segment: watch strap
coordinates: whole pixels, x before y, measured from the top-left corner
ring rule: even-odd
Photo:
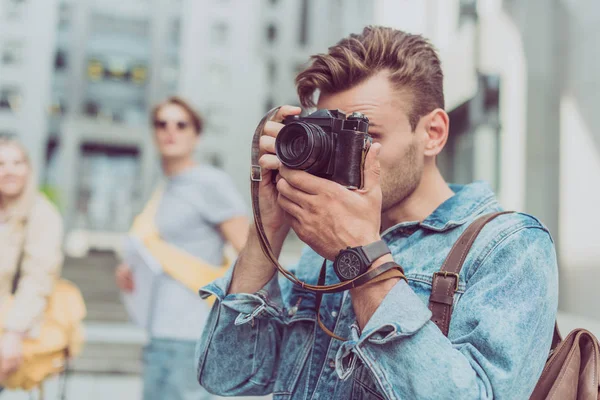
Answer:
[[[391,252],[385,241],[381,240],[377,241],[362,247],[361,248],[368,261],[369,267],[376,260],[381,257],[387,254],[391,253]]]
[[[356,280],[345,283],[346,289],[353,289],[362,285],[375,283],[394,278],[398,278],[408,283],[407,279],[401,266],[394,262],[388,262],[366,272],[357,278]],[[320,316],[320,311],[323,293],[329,293],[321,291],[316,293],[316,305],[317,321],[321,329],[327,333],[331,337],[341,341],[347,340],[332,332],[323,322]],[[324,286],[326,278],[326,260],[323,261],[318,281],[318,286]]]

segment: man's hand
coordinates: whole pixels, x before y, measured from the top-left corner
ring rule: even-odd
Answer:
[[[298,115],[301,111],[300,107],[282,106],[271,122],[267,122],[264,128],[264,133],[260,140],[260,155],[259,164],[262,170],[262,180],[259,184],[259,206],[264,229],[273,251],[278,257],[290,227],[289,217],[278,204],[278,194],[276,186],[273,182],[272,177],[276,170],[280,168],[281,164],[275,153],[275,139],[284,125],[278,122],[291,115]],[[233,277],[228,293],[254,293],[263,287],[275,274],[276,269],[264,255],[260,246],[256,226],[252,224],[246,245],[240,254],[234,270]]]
[[[281,177],[277,183],[278,203],[291,217],[291,226],[301,239],[322,256],[332,261],[343,248],[367,245],[380,239],[382,193],[380,186],[380,165],[378,159],[380,144],[373,144],[366,158],[364,176],[364,188],[359,190],[349,190],[334,182],[314,176],[306,172],[283,167],[279,169]]]
[[[260,140],[260,153],[259,164],[262,170],[262,180],[259,184],[259,197],[260,211],[264,229],[270,241],[285,238],[290,228],[290,222],[285,212],[278,204],[277,199],[278,195],[276,186],[273,182],[272,176],[281,167],[281,163],[275,153],[275,142],[280,130],[285,126],[283,124],[275,121],[281,121],[288,116],[300,114],[301,110],[299,107],[287,106],[282,106],[271,122],[269,120],[264,127],[264,133]]]
[[[115,273],[116,283],[121,290],[125,292],[133,292],[134,286],[133,275],[129,266],[125,263],[121,263],[121,264],[117,266]]]
[[[22,336],[20,333],[12,332],[6,332],[0,340],[0,381],[5,379],[19,368],[23,360],[22,349]]]

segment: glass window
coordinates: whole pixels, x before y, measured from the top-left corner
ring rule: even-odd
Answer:
[[[0,89],[0,110],[5,111],[9,111],[16,112],[21,108],[22,97],[19,89],[15,87],[4,87]]]
[[[17,66],[23,62],[23,43],[19,41],[5,41],[1,48],[1,64],[8,66]]]
[[[211,42],[216,46],[221,46],[227,43],[228,41],[229,30],[227,24],[224,22],[218,22],[213,25],[211,31]]]
[[[67,3],[61,3],[59,8],[58,23],[58,28],[61,30],[65,30],[69,27],[72,10],[72,8],[71,4]]]
[[[7,20],[13,20],[21,18],[24,12],[24,9],[26,4],[26,0],[4,0],[3,2],[4,14]]]
[[[308,26],[309,4],[309,0],[302,0],[301,8],[300,13],[300,19],[301,17],[300,23],[299,42],[301,46],[305,46],[308,42]]]
[[[276,41],[278,32],[277,31],[277,27],[272,23],[270,23],[267,27],[267,39],[269,43],[273,43]]]
[[[12,131],[0,130],[0,139],[16,138],[16,133]]]
[[[60,71],[61,71],[67,68],[67,55],[66,50],[62,49],[58,49],[55,55],[55,70]]]
[[[276,80],[277,78],[277,66],[274,60],[268,60],[267,64],[268,78],[272,81]]]

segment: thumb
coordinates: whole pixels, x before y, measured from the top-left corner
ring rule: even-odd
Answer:
[[[379,185],[380,179],[380,166],[379,155],[381,148],[381,144],[375,142],[371,147],[367,154],[364,167],[364,190],[369,190]]]

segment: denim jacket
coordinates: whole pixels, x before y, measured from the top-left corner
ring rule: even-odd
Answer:
[[[272,399],[527,399],[535,386],[549,353],[558,300],[557,262],[553,242],[546,228],[534,217],[516,213],[502,215],[486,225],[474,243],[462,270],[448,337],[444,336],[433,322],[427,305],[431,291],[433,273],[439,269],[457,238],[477,216],[502,210],[488,184],[478,182],[465,186],[451,186],[456,193],[422,222],[403,222],[382,233],[396,262],[404,268],[409,283],[400,280],[387,295],[362,331],[358,328],[349,292],[324,295],[321,311],[322,320],[331,331],[349,340],[342,342],[331,338],[316,325],[315,294],[276,276],[257,293],[227,294],[233,272],[201,289],[201,296],[215,295],[217,299],[197,348],[198,381],[211,392],[226,396],[274,394]],[[307,247],[294,271],[301,280],[315,285],[323,258]],[[327,284],[338,282],[329,262],[327,273]]]

